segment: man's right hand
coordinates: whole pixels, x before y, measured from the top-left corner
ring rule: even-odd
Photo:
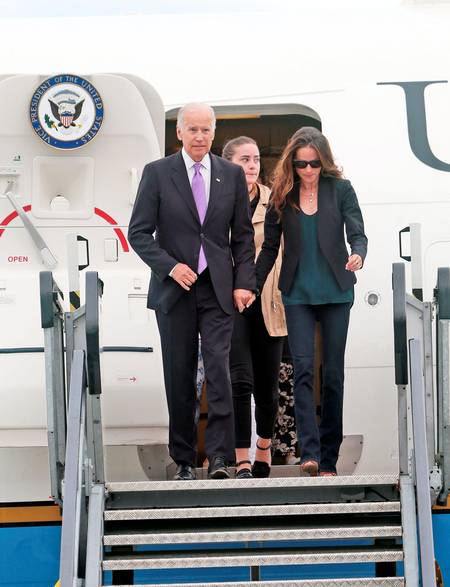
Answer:
[[[182,263],[178,263],[171,271],[171,278],[175,280],[178,284],[186,290],[189,291],[191,286],[194,284],[198,277],[196,273],[187,265]]]

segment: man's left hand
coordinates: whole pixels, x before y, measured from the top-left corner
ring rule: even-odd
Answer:
[[[249,290],[241,289],[235,289],[233,292],[233,297],[235,306],[240,313],[246,308],[247,308],[252,304],[256,297],[254,293]]]
[[[361,269],[363,265],[362,258],[357,254],[352,254],[348,259],[345,269],[353,272]]]

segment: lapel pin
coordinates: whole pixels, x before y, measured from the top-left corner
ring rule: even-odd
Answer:
[[[220,178],[216,178],[216,181],[219,182],[221,181]]]

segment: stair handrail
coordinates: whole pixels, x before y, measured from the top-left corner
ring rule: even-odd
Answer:
[[[424,385],[426,390],[425,403],[428,460],[435,477],[439,475],[437,464],[435,424],[435,395],[434,391],[435,383],[433,359],[433,302],[420,300],[406,291],[405,267],[404,263],[393,263],[392,269],[393,302],[395,382],[398,390],[399,462],[400,461],[400,474],[408,474],[411,467],[411,456],[413,447],[409,438],[412,427],[408,423],[409,403],[408,386],[410,382],[408,373],[410,353],[408,347],[408,338],[417,337],[417,328],[421,331],[419,337],[421,341]]]
[[[101,391],[99,329],[99,299],[103,292],[103,285],[96,272],[86,272],[86,304],[71,315],[70,343],[67,344],[67,353],[72,352],[70,364],[70,380],[67,421],[67,431],[64,488],[60,567],[60,587],[72,587],[85,579],[89,528],[88,503],[91,510],[91,503],[98,503],[100,494],[104,500],[104,463],[100,399]],[[74,337],[75,321],[78,333]],[[77,344],[84,348],[76,348]],[[68,323],[66,314],[66,328]]]
[[[408,425],[407,423],[408,413],[407,387],[409,382],[408,375],[407,319],[406,314],[406,298],[405,267],[404,263],[393,263],[392,268],[393,310],[394,340],[394,352],[395,384],[397,385],[398,409],[399,464],[400,475],[408,475],[410,470],[409,462],[408,439]]]
[[[449,375],[450,371],[450,267],[439,267],[437,277],[437,284],[435,289],[436,317],[437,378],[437,433],[437,449],[438,461],[442,474],[441,490],[438,496],[438,503],[446,504],[450,489],[450,387]]]
[[[411,414],[414,442],[414,450],[413,454],[416,494],[418,531],[419,535],[421,587],[435,587],[436,583],[433,530],[432,525],[432,507],[430,493],[430,469],[428,460],[427,441],[424,380],[422,370],[422,349],[419,339],[409,339],[411,406]]]
[[[89,415],[87,423],[90,463],[92,470],[92,484],[104,484],[105,480],[102,427],[101,406],[100,398],[102,391],[100,361],[99,324],[99,301],[103,293],[103,282],[99,279],[97,271],[88,271],[86,275],[86,292],[85,315],[86,341],[86,355],[88,386],[89,394],[87,400],[87,407]]]
[[[60,557],[60,587],[73,587],[78,584],[78,579],[84,577],[85,546],[86,542],[87,527],[85,462],[87,449],[86,434],[86,391],[87,387],[85,351],[81,349],[76,349],[73,354],[70,383],[69,406],[67,424],[67,443],[64,488],[63,516]]]
[[[40,297],[41,325],[44,331],[44,348],[46,380],[47,433],[49,456],[51,495],[57,504],[62,505],[62,486],[64,475],[66,444],[66,389],[64,343],[64,324],[63,295],[52,275],[52,271],[41,271],[39,275],[40,285]]]

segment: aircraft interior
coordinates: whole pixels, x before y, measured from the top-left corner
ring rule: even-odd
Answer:
[[[273,169],[289,137],[301,126],[313,126],[321,130],[320,117],[312,109],[296,104],[281,104],[283,105],[221,106],[214,106],[217,119],[216,132],[212,150],[215,154],[220,155],[224,144],[231,139],[242,135],[252,137],[258,144],[261,156],[261,181],[266,184],[270,184],[270,180]],[[176,152],[180,147],[176,135],[176,117],[179,109],[174,109],[167,112],[166,117],[166,155]]]

